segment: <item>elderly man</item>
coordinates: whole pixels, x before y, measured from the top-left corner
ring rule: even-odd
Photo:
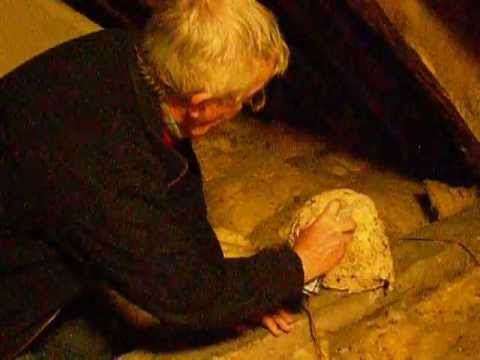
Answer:
[[[157,325],[178,331],[224,328],[258,317],[273,333],[290,328],[288,316],[280,308],[284,302],[301,296],[303,284],[333,267],[341,258],[354,226],[350,219],[334,222],[340,204],[333,202],[321,217],[298,238],[295,248],[284,247],[264,250],[250,258],[224,259],[218,242],[207,220],[199,167],[189,140],[205,134],[210,128],[235,116],[245,104],[258,111],[265,102],[263,88],[270,79],[284,71],[288,61],[288,49],[270,12],[254,0],[164,0],[143,34],[113,30],[101,31],[63,44],[40,55],[0,79],[0,189],[1,193],[0,262],[2,296],[0,301],[0,353],[2,358],[14,356],[26,348],[53,321],[64,306],[86,291],[99,286],[153,317]]]

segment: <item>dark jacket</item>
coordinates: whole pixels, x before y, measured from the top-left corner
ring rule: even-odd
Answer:
[[[137,70],[133,49],[137,35],[123,31],[109,30],[88,35],[61,45],[40,55],[0,79],[0,117],[4,135],[1,141],[0,186],[3,207],[0,230],[0,353],[16,349],[26,342],[54,312],[76,297],[93,281],[102,281],[171,327],[195,330],[226,327],[279,306],[285,301],[300,296],[303,284],[303,273],[300,260],[292,250],[285,248],[264,250],[250,258],[224,259],[218,242],[207,220],[199,166],[189,141],[183,141],[173,149],[167,148],[160,139],[163,130],[156,100]],[[186,165],[189,171],[182,175]]]

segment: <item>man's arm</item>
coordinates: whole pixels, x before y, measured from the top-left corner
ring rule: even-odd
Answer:
[[[294,244],[294,249],[302,261],[302,266],[304,270],[304,279],[306,283],[317,277],[326,273],[340,262],[345,253],[346,247],[351,243],[353,232],[356,226],[352,218],[338,218],[338,212],[340,209],[340,201],[333,201],[327,205],[325,210],[312,225],[302,231]],[[277,336],[284,332],[289,332],[293,319],[290,314],[283,309],[277,310],[271,313],[263,315],[259,320],[273,335]]]
[[[302,264],[305,271],[304,279],[306,283],[313,278],[326,272],[335,266],[343,256],[346,247],[351,240],[351,233],[356,226],[351,219],[341,220],[337,221],[337,216],[340,206],[339,202],[332,202],[326,209],[316,222],[302,232],[296,243],[296,252],[301,254]],[[137,328],[144,329],[160,326],[160,322],[153,316],[143,309],[128,301],[114,290],[103,284],[101,289],[113,303],[119,312],[124,316],[128,323]],[[281,330],[288,332],[290,327],[289,326],[292,320],[288,313],[281,309],[269,314],[260,314],[259,321],[275,335],[279,335]]]

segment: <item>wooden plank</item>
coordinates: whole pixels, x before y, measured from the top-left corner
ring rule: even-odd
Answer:
[[[466,51],[456,37],[451,36],[446,24],[440,24],[431,11],[424,5],[425,1],[411,0],[396,1],[380,0],[345,0],[349,7],[369,25],[376,33],[380,34],[393,50],[398,57],[412,73],[427,93],[452,123],[451,128],[456,140],[468,163],[479,172],[480,166],[480,104],[478,100],[480,81],[480,59],[468,55],[462,56]],[[455,56],[446,56],[441,51],[453,51]],[[467,75],[469,80],[464,81]]]
[[[474,149],[475,139],[468,137],[469,133],[458,135],[444,109],[435,102],[378,31],[373,31],[364,18],[359,16],[347,2],[335,0],[307,0],[300,2],[293,2],[286,0],[263,0],[263,2],[275,12],[280,21],[281,28],[292,48],[302,51],[315,69],[329,68],[333,70],[329,73],[323,73],[325,85],[318,81],[313,87],[317,87],[316,93],[310,94],[297,86],[291,86],[305,97],[316,97],[318,106],[323,106],[322,96],[330,97],[342,107],[349,106],[357,113],[366,113],[379,122],[378,128],[384,128],[385,137],[379,130],[364,138],[367,143],[372,141],[372,137],[379,136],[388,144],[381,151],[395,154],[399,159],[392,159],[405,170],[416,168],[415,175],[422,177],[440,177],[444,176],[462,178],[465,173],[465,155],[461,152],[460,148]],[[480,173],[480,163],[469,160],[469,166]],[[340,123],[333,112],[328,117],[334,116],[329,120],[333,127]],[[294,73],[291,82],[295,82],[297,77]],[[302,86],[309,90],[308,81]],[[472,146],[464,139],[471,140]],[[360,103],[364,106],[351,105]],[[324,85],[328,89],[320,89]],[[351,121],[356,121],[354,116]],[[311,121],[323,121],[319,119]]]

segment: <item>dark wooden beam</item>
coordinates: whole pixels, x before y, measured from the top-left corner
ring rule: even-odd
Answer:
[[[478,142],[465,124],[464,120],[434,79],[426,72],[417,72],[422,62],[404,46],[399,46],[401,39],[376,5],[376,0],[306,0],[299,2],[284,0],[263,0],[277,15],[290,45],[303,51],[315,67],[324,68],[326,62],[332,70],[328,84],[344,88],[336,92],[364,105],[363,109],[356,107],[355,111],[368,112],[390,136],[393,144],[387,151],[398,152],[404,168],[413,167],[420,169],[420,176],[435,177],[437,173],[461,178],[464,171],[459,169],[467,166],[480,176],[480,162]],[[407,65],[405,57],[413,59]],[[330,119],[331,124],[335,126],[335,119]]]
[[[396,55],[400,60],[409,70],[446,118],[450,120],[450,128],[456,142],[464,154],[467,161],[477,172],[480,172],[480,139],[473,134],[463,117],[445,89],[441,85],[435,76],[430,70],[412,45],[408,43],[395,26],[388,18],[379,4],[374,0],[345,0],[349,7],[367,24],[378,34],[380,34]]]

